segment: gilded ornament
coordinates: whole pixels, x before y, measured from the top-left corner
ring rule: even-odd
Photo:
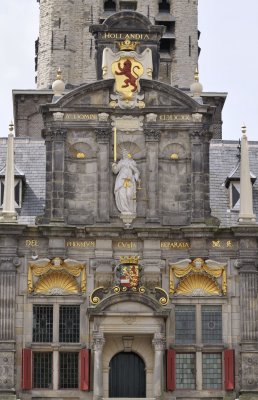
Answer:
[[[122,42],[116,42],[120,50],[120,51],[124,51],[127,50],[132,51],[136,49],[136,48],[138,44],[139,46],[140,42],[134,42],[129,39],[127,39]]]
[[[211,278],[206,275],[198,274],[194,274],[188,276],[181,281],[178,285],[176,290],[176,294],[189,295],[195,296],[216,295],[220,295],[221,291],[217,283]]]
[[[120,263],[123,264],[133,264],[138,265],[139,260],[139,256],[120,256],[119,259]]]
[[[123,100],[130,101],[134,98],[134,93],[140,92],[139,78],[143,75],[144,71],[143,65],[133,57],[127,56],[123,56],[125,57],[120,57],[118,61],[114,61],[112,65],[112,72],[115,79],[115,91],[123,96]]]
[[[142,286],[139,288],[139,292],[143,294],[144,293],[146,292],[146,288],[143,286]]]
[[[214,261],[210,260],[205,261],[201,258],[197,258],[192,261],[188,259],[181,261],[170,267],[170,293],[172,294],[176,293],[177,294],[191,293],[191,290],[197,295],[198,289],[199,291],[199,295],[214,295],[227,294],[227,285],[226,272],[225,265],[222,265]],[[187,276],[191,277],[195,276],[197,278],[191,278],[188,282],[186,288],[183,284]],[[216,280],[221,277],[221,290]],[[179,280],[175,288],[175,277]],[[198,288],[196,285],[199,285],[199,289]]]
[[[39,280],[35,286],[34,291],[35,295],[36,294],[42,293],[50,295],[58,295],[75,294],[79,292],[78,285],[75,278],[63,272],[58,272],[54,271],[49,273],[45,275]]]
[[[91,299],[91,303],[96,304],[98,304],[100,302],[100,298],[96,296],[92,298]]]
[[[168,300],[164,297],[162,297],[159,299],[159,303],[162,305],[164,305],[168,304]]]
[[[95,305],[97,304],[103,299],[104,295],[104,287],[100,286],[102,287],[99,287],[93,290],[93,291],[90,296],[90,303],[94,304]]]
[[[82,159],[86,158],[86,154],[82,152],[78,152],[76,155],[77,160],[78,159]]]
[[[167,293],[164,289],[159,287],[155,287],[155,294],[157,299],[162,306],[163,306],[167,305],[169,301],[169,297]]]
[[[120,291],[120,287],[119,286],[115,286],[113,289],[114,293],[119,293]]]
[[[85,264],[75,260],[69,259],[63,261],[60,257],[56,257],[51,260],[46,258],[34,261],[29,263],[28,274],[28,292],[33,294],[34,290],[34,281],[39,278],[45,276],[51,272],[64,272],[72,278],[80,278],[80,289],[77,284],[77,293],[86,293],[86,270]],[[63,290],[61,286],[59,290]],[[35,285],[37,285],[37,281]]]

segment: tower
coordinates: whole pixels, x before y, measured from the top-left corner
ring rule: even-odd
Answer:
[[[15,124],[16,128],[14,169],[11,173],[20,182],[15,191],[17,218],[5,225],[0,219],[0,400],[58,400],[66,398],[78,400],[129,399],[176,400],[212,398],[218,400],[258,400],[257,367],[257,287],[257,227],[251,207],[252,187],[250,183],[240,189],[247,197],[249,222],[243,213],[238,224],[238,180],[250,180],[255,185],[258,154],[257,144],[251,149],[249,172],[246,135],[242,144],[243,173],[238,176],[239,162],[228,176],[238,152],[235,143],[221,141],[221,115],[226,93],[204,92],[196,69],[198,62],[197,0],[40,0],[40,36],[37,42],[38,90],[14,90]],[[4,142],[0,149],[0,200],[8,182],[2,175],[5,170]],[[254,213],[258,214],[257,183],[254,192]]]
[[[62,68],[64,81],[69,85],[76,86],[96,80],[95,61],[95,41],[88,29],[92,25],[102,23],[108,17],[116,12],[130,10],[139,12],[148,18],[152,24],[166,26],[160,44],[160,63],[159,80],[180,88],[188,88],[192,82],[195,69],[198,65],[198,6],[195,0],[151,0],[147,2],[143,0],[100,0],[92,1],[84,0],[80,1],[40,0],[40,32],[36,47],[37,85],[38,89],[49,88],[54,79],[57,69]]]

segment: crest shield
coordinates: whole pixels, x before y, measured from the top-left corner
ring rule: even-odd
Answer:
[[[125,56],[120,58],[119,60],[112,63],[112,72],[115,79],[115,91],[122,94],[124,100],[131,100],[135,92],[140,92],[139,78],[144,74],[144,68],[142,64],[134,58]]]

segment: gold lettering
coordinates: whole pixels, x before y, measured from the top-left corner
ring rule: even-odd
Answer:
[[[85,114],[73,113],[75,114],[70,113],[66,113],[65,115],[65,119],[68,120],[97,120],[97,114]]]
[[[95,247],[95,241],[67,241],[66,244],[67,247],[86,248],[93,247]]]
[[[159,120],[164,121],[190,121],[190,115],[188,114],[162,114],[160,115],[159,116]]]
[[[212,241],[212,247],[215,248],[220,248],[221,246],[221,244],[220,240],[216,240]]]
[[[28,247],[38,247],[39,245],[39,244],[38,240],[32,239],[28,240],[25,241],[25,246]]]
[[[137,244],[134,242],[130,242],[118,241],[120,242],[116,242],[115,245],[116,246],[119,248],[131,249],[135,249],[137,248]]]
[[[150,39],[150,35],[149,34],[135,33],[136,32],[130,33],[118,33],[106,32],[102,34],[102,38],[105,39],[112,39],[137,40],[148,40]]]
[[[168,249],[185,249],[190,248],[190,244],[188,242],[180,241],[162,241],[160,245],[161,248]]]

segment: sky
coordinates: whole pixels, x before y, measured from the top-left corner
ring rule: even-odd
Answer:
[[[258,129],[256,119],[258,112],[258,101],[257,97],[258,89],[258,25],[257,21],[258,9],[258,0],[253,0],[199,0],[199,29],[201,33],[199,44],[202,49],[199,60],[200,81],[205,91],[220,92],[227,92],[228,96],[223,111],[223,140],[238,140],[241,135],[241,127],[244,123],[247,127],[247,135],[249,140],[258,140]],[[12,102],[12,89],[35,89],[34,54],[34,43],[38,35],[39,13],[39,5],[36,0],[1,0],[0,21],[0,45],[1,53],[0,70],[1,74],[0,103],[0,136],[7,136],[9,122],[13,119]]]

